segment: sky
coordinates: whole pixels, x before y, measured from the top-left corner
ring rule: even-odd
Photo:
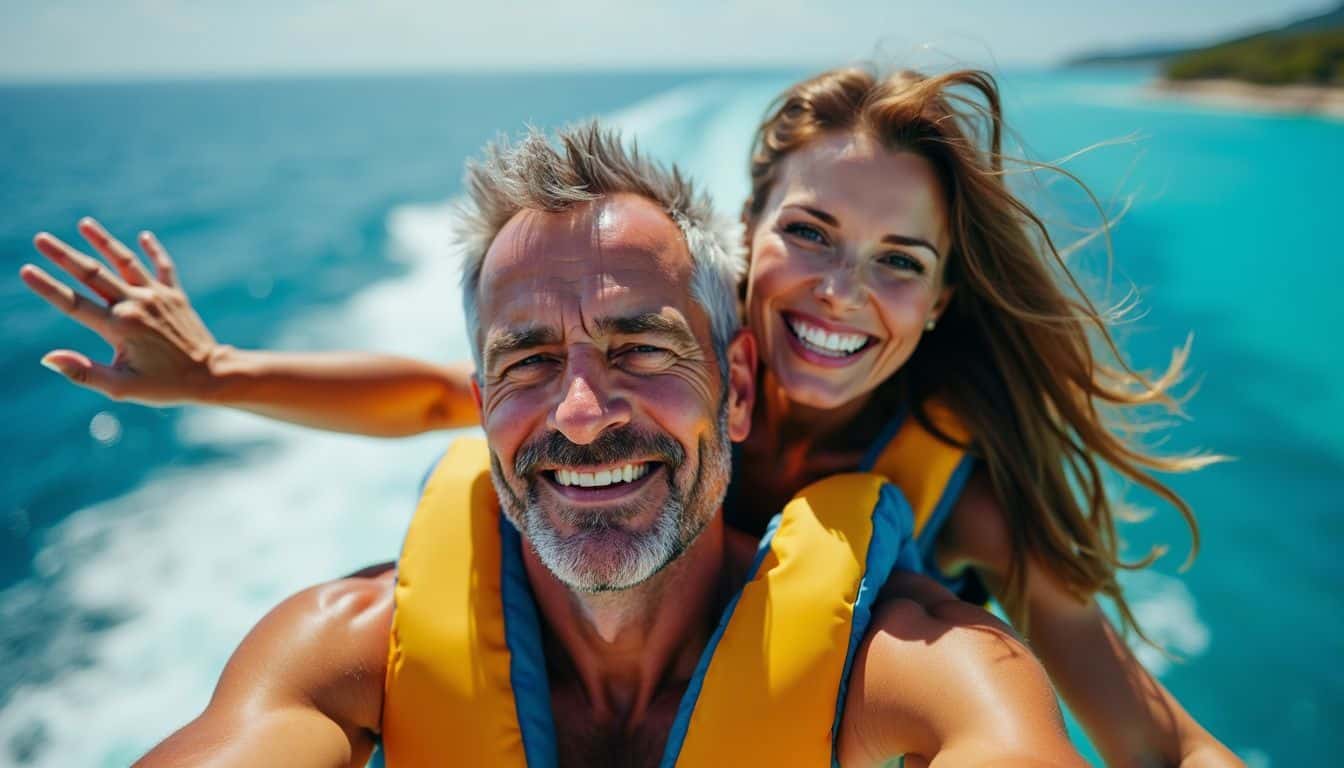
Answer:
[[[1040,66],[1081,51],[1155,43],[1208,41],[1315,13],[1333,4],[1331,0],[1134,0],[1124,3],[1085,0],[1014,3],[989,0],[718,0],[643,2],[636,0],[475,0],[468,2],[417,0],[127,0],[0,0],[0,80],[70,80],[456,70],[767,68],[827,66],[863,58],[910,60],[910,65]]]

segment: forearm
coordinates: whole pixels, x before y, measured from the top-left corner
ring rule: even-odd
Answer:
[[[1241,761],[1193,719],[1172,694],[1145,670],[1094,603],[1071,616],[1062,616],[1057,612],[1032,611],[1032,644],[1060,693],[1110,766],[1181,766],[1185,768],[1213,768],[1242,765]]]
[[[112,365],[98,364],[75,350],[51,350],[41,362],[73,383],[115,399],[157,406],[187,402],[229,406],[312,427],[381,436],[397,436],[475,424],[476,418],[468,366],[443,368],[407,359],[356,353],[302,354],[244,351],[217,343],[178,282],[176,266],[152,234],[142,232],[139,243],[156,268],[152,276],[133,252],[90,218],[80,221],[80,232],[115,270],[44,232],[34,240],[37,250],[103,300],[94,301],[34,265],[24,265],[20,274],[28,288],[67,316],[102,336],[117,351]]]
[[[209,381],[197,402],[237,408],[273,418],[320,429],[377,436],[404,436],[432,430],[470,426],[477,422],[470,391],[471,368],[467,365],[441,366],[398,357],[352,352],[320,353],[264,352],[221,346],[210,356]]]
[[[1030,646],[1044,666],[1056,690],[1063,698],[1107,763],[1113,766],[1238,766],[1241,762],[1193,719],[1161,684],[1148,674],[1110,624],[1094,600],[1079,601],[1074,590],[1060,581],[1052,570],[1033,557],[1025,563],[1027,631]],[[1014,556],[1011,525],[984,473],[975,472],[939,539],[939,558],[950,573],[951,566],[964,564],[974,568],[985,585],[1003,602]]]

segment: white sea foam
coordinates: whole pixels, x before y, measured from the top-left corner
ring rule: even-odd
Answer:
[[[1211,644],[1211,632],[1199,617],[1196,600],[1184,582],[1177,578],[1147,570],[1124,574],[1121,579],[1132,610],[1139,624],[1155,642],[1180,658],[1189,660],[1204,654]],[[1131,643],[1132,649],[1146,668],[1159,677],[1171,667],[1172,659],[1151,646],[1135,639]]]

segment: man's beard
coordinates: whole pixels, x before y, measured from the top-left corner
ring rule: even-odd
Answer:
[[[497,455],[491,452],[492,479],[506,517],[521,532],[541,561],[558,580],[577,592],[603,592],[629,589],[648,580],[684,553],[711,521],[725,495],[731,471],[731,457],[727,426],[727,400],[720,407],[715,433],[700,441],[697,472],[684,490],[676,484],[686,453],[672,438],[625,427],[605,432],[591,444],[576,445],[557,432],[550,432],[521,447],[515,462],[515,475],[526,482],[526,502],[506,482]],[[651,503],[640,500],[598,511],[566,506],[563,501],[553,502],[551,512],[575,532],[565,536],[557,530],[541,505],[538,466],[551,463],[566,466],[601,466],[618,464],[636,456],[662,462],[666,471],[667,493],[648,531],[632,531],[623,525],[644,516]]]

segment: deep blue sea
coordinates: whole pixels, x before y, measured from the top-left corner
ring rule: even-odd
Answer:
[[[619,124],[657,157],[676,162],[709,186],[722,210],[736,212],[745,194],[747,143],[770,97],[799,73],[487,75],[0,87],[0,414],[6,448],[0,471],[0,766],[122,766],[202,709],[225,660],[249,626],[285,594],[396,554],[422,471],[444,446],[445,435],[390,441],[321,434],[223,410],[143,408],[76,389],[37,364],[43,352],[64,346],[107,357],[104,343],[28,294],[16,276],[39,229],[73,240],[76,219],[91,213],[125,238],[152,228],[175,256],[186,288],[217,338],[240,347],[381,350],[450,361],[468,356],[443,211],[460,190],[462,162],[494,134],[601,115]],[[1237,460],[1171,482],[1195,505],[1204,539],[1193,568],[1178,573],[1190,538],[1176,513],[1155,505],[1151,519],[1122,528],[1132,554],[1169,543],[1171,555],[1125,580],[1142,623],[1182,660],[1142,650],[1144,659],[1197,718],[1254,767],[1334,764],[1344,742],[1333,722],[1344,712],[1344,632],[1338,550],[1344,538],[1344,346],[1334,336],[1344,320],[1344,255],[1338,234],[1344,161],[1344,122],[1201,108],[1151,97],[1143,72],[1005,74],[1007,117],[1031,158],[1050,160],[1113,139],[1069,163],[1119,219],[1109,291],[1096,248],[1079,255],[1099,291],[1117,299],[1136,286],[1142,310],[1122,328],[1123,347],[1141,366],[1155,368],[1193,333],[1192,381],[1199,389],[1162,447],[1174,453],[1206,447]],[[1066,240],[1097,221],[1067,184],[1023,176],[1018,182]]]

